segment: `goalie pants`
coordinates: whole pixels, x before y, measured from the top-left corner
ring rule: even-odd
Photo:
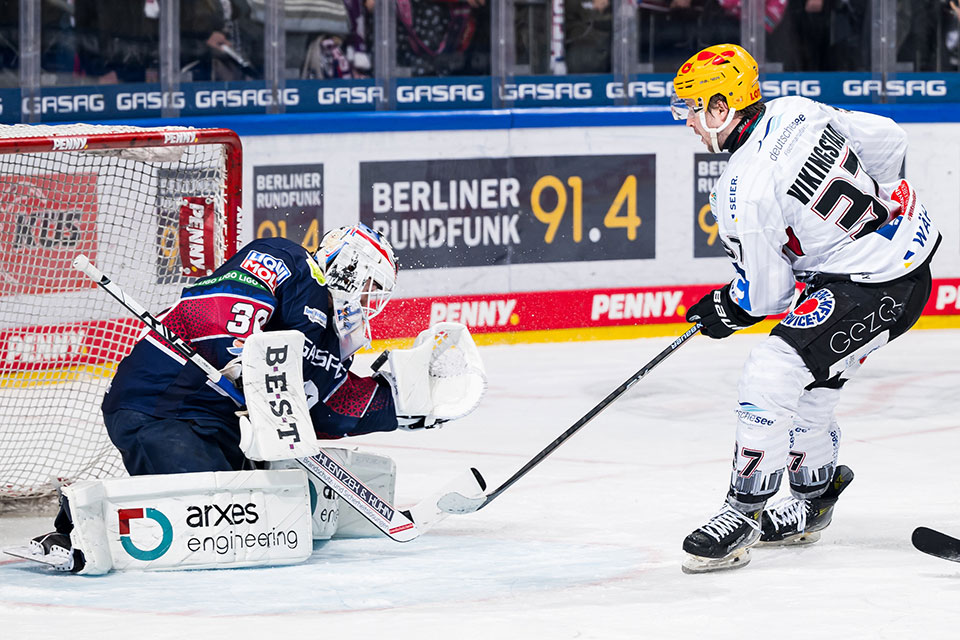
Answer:
[[[793,311],[773,329],[769,338],[752,350],[744,366],[739,386],[736,447],[728,502],[744,511],[759,508],[778,491],[785,471],[788,475],[791,491],[796,498],[814,498],[826,489],[836,466],[841,434],[834,415],[842,385],[861,367],[867,355],[908,330],[917,321],[931,292],[931,275],[925,264],[903,278],[887,283],[865,285],[848,281],[821,282],[809,285]]]
[[[245,458],[239,447],[239,427],[216,422],[200,423],[196,421],[154,417],[134,410],[121,409],[104,415],[104,421],[111,440],[120,451],[126,469],[130,475],[164,474],[217,471],[235,471],[244,469]]]

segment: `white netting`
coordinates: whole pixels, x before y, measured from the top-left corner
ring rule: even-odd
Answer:
[[[144,131],[129,127],[108,128],[91,125],[65,127],[0,126],[0,500],[49,494],[62,482],[123,474],[123,467],[103,428],[99,405],[118,360],[129,352],[141,327],[120,305],[70,266],[75,254],[86,253],[94,264],[154,313],[170,306],[191,278],[183,277],[179,249],[187,234],[180,226],[186,212],[207,210],[212,221],[203,228],[216,265],[223,262],[230,216],[225,211],[226,154],[222,144],[201,144],[177,147],[175,154],[141,154],[148,162],[120,154],[78,151],[11,153],[3,148],[2,139],[41,135],[83,135],[93,137],[103,132]]]

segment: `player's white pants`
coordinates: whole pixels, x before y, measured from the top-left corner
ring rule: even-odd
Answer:
[[[839,397],[839,389],[818,387],[810,390],[804,389],[815,380],[798,353],[779,337],[771,336],[752,350],[744,366],[739,385],[739,404],[737,411],[736,452],[728,501],[742,508],[757,508],[778,491],[785,469],[789,470],[791,489],[796,497],[814,497],[823,492],[835,468],[840,438],[840,430],[835,421],[834,413]]]

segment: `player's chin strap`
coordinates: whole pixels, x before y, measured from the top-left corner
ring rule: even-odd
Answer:
[[[733,120],[737,112],[733,108],[728,109],[728,114],[724,122],[718,128],[711,128],[707,126],[705,116],[708,109],[704,108],[699,112],[699,119],[702,127],[710,135],[711,148],[714,153],[721,153],[722,149],[718,141],[718,134],[726,128]]]

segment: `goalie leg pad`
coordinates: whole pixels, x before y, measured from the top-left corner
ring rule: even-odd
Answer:
[[[197,569],[291,564],[305,561],[312,554],[312,536],[309,499],[305,472],[298,470],[267,471],[211,472],[123,478],[78,482],[62,489],[70,504],[74,526],[70,536],[72,547],[84,553],[86,564],[80,573],[96,575],[113,570],[152,570]]]
[[[310,490],[314,539],[379,537],[383,534],[355,509],[334,493],[330,488],[317,478],[308,474]],[[390,457],[341,448],[324,448],[324,452],[349,471],[382,499],[392,505],[395,497],[396,471],[395,463]],[[292,461],[277,461],[269,463],[270,469],[301,468],[297,463]]]

